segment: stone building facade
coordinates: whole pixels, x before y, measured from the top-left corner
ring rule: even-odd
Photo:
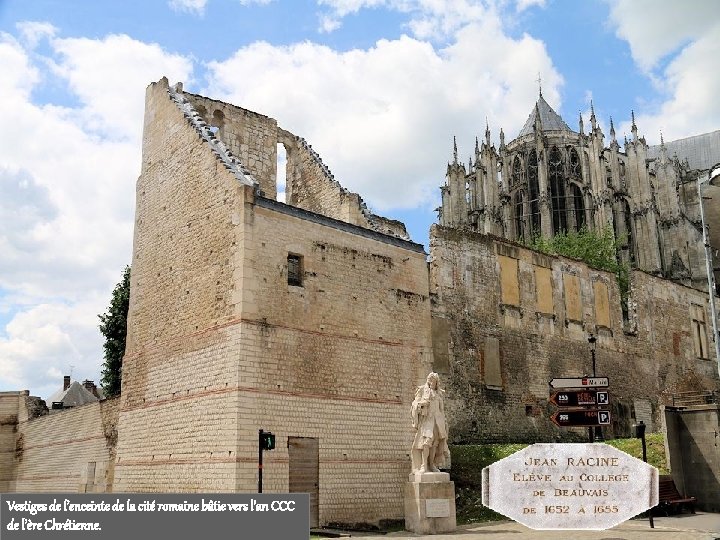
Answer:
[[[513,219],[501,184],[481,180],[484,168],[475,166],[472,183],[459,164],[451,164],[440,223],[431,229],[430,254],[409,239],[402,223],[371,214],[359,196],[344,189],[309,145],[267,116],[171,87],[165,78],[147,88],[141,176],[138,180],[128,330],[121,396],[34,419],[32,399],[24,392],[0,392],[0,487],[9,491],[76,491],[189,492],[255,492],[259,428],[276,434],[277,449],[264,455],[263,479],[265,492],[311,492],[311,523],[374,524],[403,518],[403,486],[410,468],[410,407],[415,390],[432,368],[443,374],[452,441],[547,441],[576,438],[581,434],[555,427],[550,420],[547,381],[553,377],[588,373],[587,334],[598,335],[598,372],[611,378],[614,421],[607,435],[626,435],[636,418],[660,430],[660,408],[676,390],[720,388],[710,336],[706,294],[640,270],[633,272],[628,317],[623,318],[615,277],[576,261],[539,254],[504,236]],[[284,145],[287,157],[286,203],[277,201],[277,145]],[[489,171],[502,170],[500,155],[489,146],[489,134],[477,160]],[[589,200],[578,215],[566,205],[565,218],[570,225],[595,219]],[[557,149],[572,157],[571,140],[588,142],[558,129]],[[540,228],[552,224],[550,206],[538,202]],[[545,146],[535,129],[522,140]],[[471,210],[459,186],[473,194]],[[530,214],[520,227],[538,226]],[[603,210],[613,216],[615,200]]]
[[[611,118],[608,146],[592,109],[588,134],[580,116],[577,131],[573,131],[545,100],[541,92],[535,106],[517,137],[506,144],[504,132],[500,131],[500,145],[497,149],[492,145],[488,126],[482,145],[476,139],[475,152],[467,167],[458,161],[456,146],[452,162],[448,165],[445,185],[441,187],[442,205],[439,211],[439,223],[445,226],[464,228],[523,242],[538,234],[548,238],[562,232],[611,227],[617,239],[622,241],[621,258],[635,268],[700,289],[707,289],[707,275],[697,194],[700,169],[720,163],[720,147],[710,141],[706,147],[708,154],[690,164],[683,156],[692,146],[669,143],[673,153],[663,143],[657,147],[649,147],[644,138],[639,136],[633,114],[631,140],[625,139],[621,150]]]

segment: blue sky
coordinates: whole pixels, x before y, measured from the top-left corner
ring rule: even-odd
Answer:
[[[605,134],[612,116],[621,144],[633,109],[639,130],[651,144],[697,134],[720,128],[720,73],[720,3],[713,0],[577,0],[324,0],[295,2],[244,0],[156,0],[113,2],[74,0],[0,0],[0,62],[3,66],[0,112],[5,122],[0,143],[0,390],[27,389],[45,399],[73,368],[73,378],[99,380],[103,349],[96,315],[106,309],[112,289],[131,257],[135,182],[139,173],[144,88],[166,74],[171,82],[183,81],[186,89],[272,116],[281,126],[307,139],[344,186],[361,194],[374,211],[404,221],[414,240],[426,244],[447,162],[452,156],[452,136],[457,136],[460,158],[466,163],[487,119],[495,144],[502,126],[509,141],[516,135],[536,102],[540,77],[544,96],[573,129],[581,112],[588,121],[590,98]]]

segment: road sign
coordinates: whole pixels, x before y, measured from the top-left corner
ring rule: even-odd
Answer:
[[[563,410],[554,413],[551,417],[551,421],[561,427],[579,427],[594,426],[609,425],[611,420],[611,415],[609,410]]]
[[[549,402],[561,407],[567,406],[604,405],[609,405],[609,396],[608,391],[600,390],[588,389],[586,390],[574,390],[556,391],[549,397]]]
[[[577,377],[573,378],[553,378],[548,384],[553,388],[583,388],[596,387],[607,388],[609,385],[609,381],[607,377]]]

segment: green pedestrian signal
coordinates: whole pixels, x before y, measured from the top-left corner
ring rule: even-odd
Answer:
[[[270,432],[262,432],[261,435],[260,445],[262,450],[270,451],[275,449],[275,435]]]

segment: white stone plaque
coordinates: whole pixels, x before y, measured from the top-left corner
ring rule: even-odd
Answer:
[[[446,499],[426,499],[426,517],[435,517],[442,518],[450,516],[450,501]]]
[[[599,443],[575,444],[534,444],[482,470],[482,504],[530,528],[542,530],[559,529],[588,529],[601,530],[611,528],[658,504],[658,473],[657,469],[613,447]]]

